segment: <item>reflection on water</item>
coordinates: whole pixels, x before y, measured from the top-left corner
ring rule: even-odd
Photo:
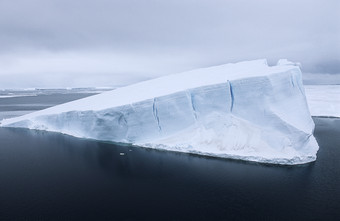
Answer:
[[[76,138],[60,134],[22,129],[0,128],[0,218],[24,219],[28,217],[44,220],[56,217],[60,219],[154,219],[161,220],[174,219],[195,220],[199,219],[210,220],[241,219],[245,220],[264,219],[286,220],[331,219],[340,216],[340,167],[338,161],[340,157],[340,119],[316,119],[315,135],[320,145],[317,162],[298,166],[276,166],[204,157],[180,153],[161,151],[130,146],[125,146]]]

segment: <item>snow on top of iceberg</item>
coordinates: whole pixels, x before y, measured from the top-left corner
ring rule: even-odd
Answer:
[[[301,67],[301,63],[297,62],[293,62],[286,59],[279,59],[279,61],[277,63],[278,66],[288,65],[289,66],[297,66]]]

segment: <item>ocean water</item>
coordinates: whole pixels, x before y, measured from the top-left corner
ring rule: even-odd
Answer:
[[[39,110],[54,106],[63,103],[75,100],[103,92],[109,90],[104,88],[103,89],[89,88],[77,88],[73,89],[39,89],[17,90],[0,90],[0,120],[4,118],[9,118],[18,116],[30,113]]]
[[[0,128],[0,220],[340,220],[340,118],[314,118],[316,125],[315,136],[320,146],[316,162],[297,166],[279,166],[205,157],[181,153],[161,151],[82,139],[56,133],[12,128]],[[20,102],[31,108],[47,103],[37,95],[33,106],[29,105],[28,97],[21,97],[22,101],[15,103],[20,106]],[[6,103],[15,97],[0,98],[0,109]],[[50,101],[61,95],[51,94],[47,100]],[[16,108],[7,108],[8,113]],[[66,94],[63,99],[70,98]]]

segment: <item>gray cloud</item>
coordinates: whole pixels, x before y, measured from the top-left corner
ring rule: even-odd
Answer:
[[[286,58],[303,63],[303,71],[322,73],[340,73],[340,46],[339,1],[335,0],[296,1],[290,0],[263,0],[259,1],[245,0],[174,0],[170,1],[148,0],[31,0],[0,0],[0,75],[11,81],[25,73],[25,76],[51,76],[62,81],[83,72],[83,78],[95,83],[95,74],[99,72],[110,80],[122,82],[120,74],[131,80],[131,75],[139,79],[200,67],[235,61],[262,58],[268,58],[270,63],[274,63],[280,58]],[[5,86],[0,83],[0,88]],[[105,60],[102,56],[108,56]]]

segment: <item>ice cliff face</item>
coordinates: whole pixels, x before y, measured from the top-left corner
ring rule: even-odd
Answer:
[[[3,120],[1,126],[12,127],[18,127],[59,132],[79,137],[108,141],[130,143],[146,147],[252,161],[280,164],[298,164],[310,162],[315,160],[318,146],[313,135],[314,124],[311,118],[307,105],[299,67],[287,62],[269,68],[265,60],[257,60],[195,70],[143,82],[50,108],[20,117]]]

